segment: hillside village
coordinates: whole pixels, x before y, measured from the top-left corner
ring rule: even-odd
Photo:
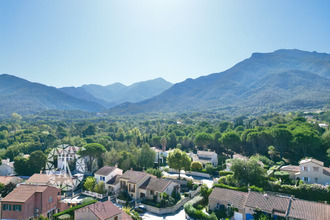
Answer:
[[[319,156],[318,152],[311,149],[311,144],[318,145],[319,149],[327,149],[329,142],[329,131],[324,122],[317,126],[320,116],[275,115],[249,121],[237,119],[233,122],[221,122],[217,128],[205,121],[198,123],[192,136],[181,136],[181,131],[186,135],[185,130],[194,128],[183,120],[176,124],[156,123],[150,127],[157,133],[164,136],[141,134],[150,125],[145,123],[128,131],[122,127],[113,128],[113,133],[107,133],[109,138],[100,135],[105,128],[109,132],[115,124],[86,124],[80,136],[71,137],[71,144],[66,144],[65,127],[57,127],[56,136],[43,151],[21,147],[14,150],[11,146],[3,154],[0,168],[1,206],[1,219],[145,219],[162,217],[178,219],[190,218],[199,219],[328,219],[330,211],[330,157]],[[1,139],[7,141],[24,139],[33,141],[33,136],[38,135],[40,130],[23,124],[22,120],[13,114],[12,121],[1,126]],[[301,136],[311,132],[315,135],[309,139]],[[287,139],[290,143],[281,142],[285,135],[293,135]],[[277,129],[282,132],[278,143],[276,139]],[[296,149],[293,155],[289,150],[292,146]],[[177,143],[173,149],[172,141]],[[288,143],[288,148],[281,148]],[[299,155],[298,147],[302,147]],[[270,128],[265,127],[272,123]],[[296,144],[301,139],[301,144]]]

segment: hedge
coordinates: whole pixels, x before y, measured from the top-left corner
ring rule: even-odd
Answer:
[[[216,220],[217,218],[215,214],[213,213],[210,215],[208,215],[201,210],[198,210],[194,208],[192,204],[187,203],[187,204],[184,205],[184,210],[188,216],[194,219],[212,220]]]
[[[241,187],[234,187],[220,183],[216,184],[214,184],[214,187],[224,188],[234,190],[245,192],[248,192],[248,187],[245,186]]]
[[[219,171],[219,176],[221,177],[222,176],[226,176],[234,173],[230,171]]]
[[[70,215],[70,219],[74,219],[74,212],[75,210],[98,202],[98,200],[94,199],[94,200],[87,202],[84,204],[78,205],[63,211],[53,215],[53,219],[56,220],[57,220],[59,216],[66,214],[69,214]]]

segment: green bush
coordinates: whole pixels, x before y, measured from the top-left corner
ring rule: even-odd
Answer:
[[[217,220],[217,218],[215,214],[213,213],[210,215],[208,215],[201,210],[198,210],[194,208],[192,204],[187,203],[187,204],[184,205],[184,209],[187,215],[192,218],[198,220],[202,219],[205,220]]]
[[[191,163],[191,168],[190,166],[191,170],[192,171],[197,171],[198,172],[202,170],[203,169],[203,165],[198,161],[195,161]]]
[[[146,170],[146,173],[148,173],[157,177],[158,178],[162,178],[163,174],[161,170],[152,168],[150,168]]]
[[[291,175],[287,172],[281,171],[276,171],[275,173],[274,171],[274,176],[279,179],[280,179],[285,182],[290,180],[289,175]]]
[[[266,192],[262,189],[264,188],[257,187],[253,185],[253,186],[250,187],[250,190],[252,191],[261,192],[259,193],[263,193]]]
[[[219,171],[219,175],[220,177],[225,176],[232,174],[234,173],[230,171]]]
[[[219,183],[218,184],[214,184],[214,187],[224,188],[234,190],[245,192],[248,192],[248,187],[245,186],[241,187],[234,187],[227,185]]]
[[[63,211],[59,213],[53,215],[53,219],[56,220],[57,220],[59,216],[67,214],[71,215],[70,216],[70,218],[74,219],[74,211],[81,208],[98,202],[99,201],[95,199],[93,200],[80,205],[78,205]]]

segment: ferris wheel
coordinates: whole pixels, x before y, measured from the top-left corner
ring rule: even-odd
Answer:
[[[46,169],[46,174],[49,175],[50,183],[54,186],[61,188],[64,191],[74,190],[82,181],[84,176],[85,168],[85,160],[76,152],[81,148],[67,145],[61,145],[56,148],[52,149],[52,151],[48,154],[47,158]],[[72,175],[69,165],[69,163],[74,166],[74,170],[75,174]],[[80,150],[84,150],[83,148]]]

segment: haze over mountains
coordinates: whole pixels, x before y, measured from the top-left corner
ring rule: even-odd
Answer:
[[[296,110],[303,110],[306,108],[317,108],[324,107],[330,100],[330,55],[324,53],[308,52],[297,50],[279,50],[272,53],[255,53],[249,58],[237,64],[231,68],[223,72],[200,77],[196,79],[188,79],[183,82],[176,84],[161,94],[150,99],[134,104],[127,103],[116,107],[110,110],[110,113],[123,114],[158,112],[189,111],[210,109],[219,110],[226,108],[235,109],[241,109],[238,113],[245,113]]]
[[[106,111],[112,114],[130,114],[156,112],[194,111],[207,110],[213,110],[222,111],[226,109],[234,114],[255,113],[263,113],[271,111],[283,111],[321,108],[330,103],[330,54],[311,52],[296,50],[279,50],[272,53],[255,53],[249,58],[237,64],[224,72],[216,73],[194,79],[189,79],[173,85],[162,78],[141,82],[128,86],[118,83],[106,86],[94,85],[84,85],[80,87],[66,87],[58,89],[37,83],[32,83],[26,80],[6,74],[0,75],[0,117],[7,116],[14,112],[21,114],[28,114],[50,109],[67,110],[78,110],[94,112]]]
[[[73,87],[68,87],[60,88],[60,90],[74,97],[98,103],[108,108],[121,104],[125,102],[133,102],[131,103],[139,102],[157,95],[164,91],[172,86],[173,84],[161,78],[151,80],[135,83],[129,86],[126,86],[120,83],[115,83],[110,85],[104,86],[92,84],[82,86],[77,88]]]

